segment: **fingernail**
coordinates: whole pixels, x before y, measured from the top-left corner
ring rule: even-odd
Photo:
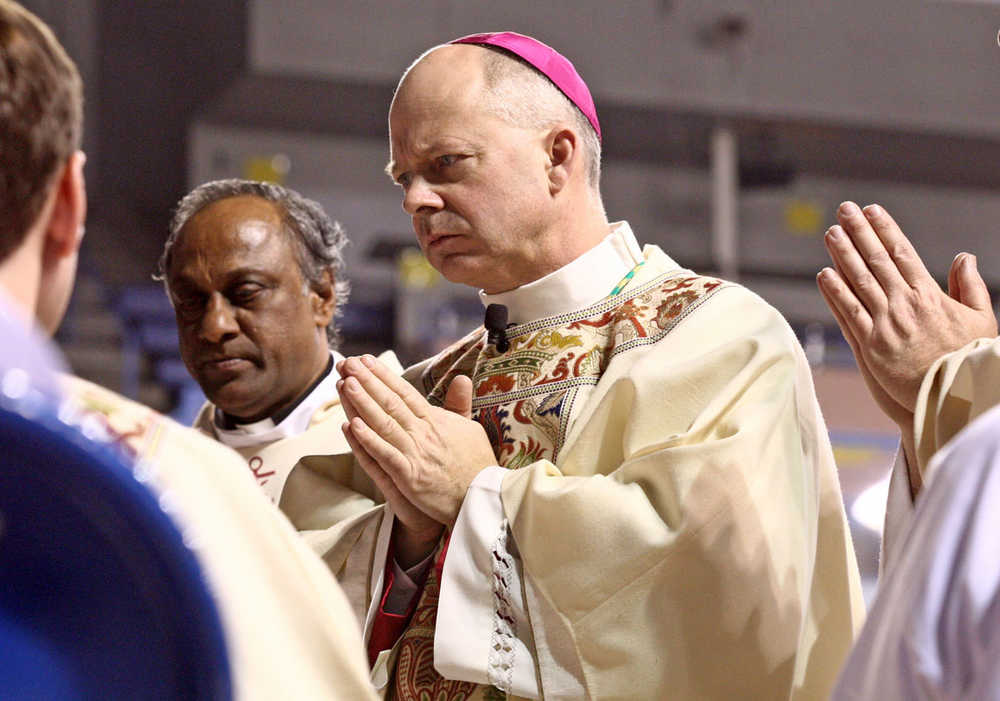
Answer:
[[[836,241],[840,239],[843,235],[843,229],[838,225],[834,225],[829,228],[826,233],[827,237],[832,241]]]
[[[343,381],[346,388],[352,390],[357,390],[360,386],[359,382],[353,377],[349,377]]]
[[[340,392],[343,388],[345,383],[343,379],[336,381],[336,389]]]
[[[361,356],[360,360],[366,367],[370,368],[374,367],[375,359],[372,355],[368,354]]]
[[[873,203],[865,207],[863,210],[866,216],[873,217],[878,217],[882,215],[882,208],[877,204]]]
[[[859,210],[857,205],[851,201],[845,201],[839,206],[839,210],[841,214],[846,215],[853,215],[858,214]]]

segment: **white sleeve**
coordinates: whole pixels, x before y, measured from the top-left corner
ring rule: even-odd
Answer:
[[[879,591],[844,666],[833,699],[844,701],[866,699],[1000,699],[1000,676],[996,662],[1000,646],[1000,540],[996,536],[1000,526],[996,505],[1000,499],[1000,407],[968,426],[934,456],[927,473],[935,475],[918,498],[911,522],[896,550],[896,560],[879,585]]]
[[[538,698],[539,694],[530,628],[523,601],[521,567],[502,507],[501,488],[507,469],[493,465],[481,471],[470,485],[451,536],[443,572],[436,624],[434,651],[435,669],[446,678],[492,685],[509,694],[529,698]]]

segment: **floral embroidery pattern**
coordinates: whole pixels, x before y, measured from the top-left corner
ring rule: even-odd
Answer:
[[[432,402],[440,405],[450,381],[460,373],[471,376],[474,384],[473,413],[486,430],[501,465],[514,469],[541,459],[555,460],[571,424],[572,410],[597,382],[615,357],[630,350],[659,341],[724,283],[720,280],[694,275],[687,271],[674,271],[630,290],[630,294],[609,297],[583,310],[508,328],[509,350],[501,355],[485,344],[483,328],[477,330],[445,351],[423,372],[423,386]]]
[[[422,593],[410,622],[398,643],[399,647],[393,682],[393,698],[403,701],[468,701],[478,687],[475,683],[449,680],[442,677],[433,666],[434,633],[438,601],[440,594],[440,568],[436,565],[431,567]]]
[[[494,450],[494,454],[500,459],[501,455],[508,450],[512,449],[513,440],[510,436],[509,424],[504,422],[510,412],[495,406],[493,407],[485,407],[479,411],[475,418],[484,428]]]
[[[630,350],[659,341],[724,283],[720,280],[694,275],[686,271],[673,271],[632,290],[630,294],[607,298],[584,310],[508,328],[509,350],[501,355],[484,343],[484,332],[480,328],[444,352],[427,369],[422,379],[431,401],[441,405],[447,386],[458,373],[471,376],[474,384],[473,413],[486,430],[500,464],[513,469],[541,459],[555,460],[569,429],[573,406],[595,385],[615,357]]]

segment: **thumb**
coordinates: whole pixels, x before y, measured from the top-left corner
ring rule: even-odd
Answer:
[[[949,295],[958,301],[976,310],[983,311],[992,309],[988,288],[977,268],[975,256],[968,253],[958,254],[953,262],[949,274]]]
[[[468,376],[462,375],[458,375],[452,381],[447,390],[444,400],[443,407],[447,410],[459,414],[465,418],[472,419],[472,413],[471,408],[473,389],[472,381]]]

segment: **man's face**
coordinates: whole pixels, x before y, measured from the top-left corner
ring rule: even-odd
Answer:
[[[215,406],[240,419],[251,421],[269,417],[298,398],[329,362],[324,330],[333,312],[332,290],[327,296],[306,288],[292,243],[282,230],[279,215],[271,203],[249,195],[219,200],[198,212],[186,223],[174,247],[166,276],[178,326],[181,354],[188,370]]]
[[[543,132],[511,126],[481,106],[482,77],[475,46],[447,46],[430,54],[410,72],[397,94],[390,111],[390,173],[404,191],[403,208],[410,215],[420,245],[431,264],[451,281],[484,288],[488,292],[502,292],[540,277],[553,268],[548,262],[550,242],[541,235],[550,215]]]

